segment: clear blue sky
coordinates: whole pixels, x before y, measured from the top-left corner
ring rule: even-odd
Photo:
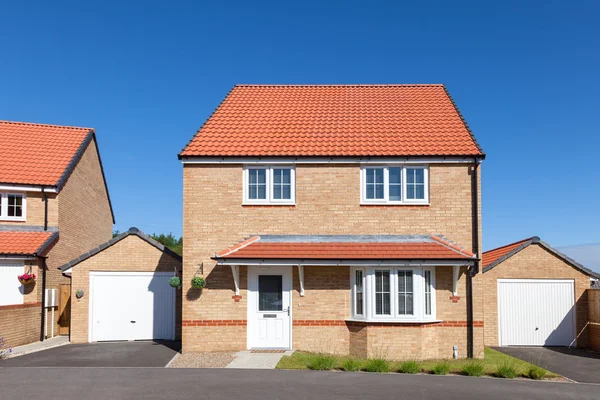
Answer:
[[[0,119],[95,127],[117,219],[116,229],[124,230],[133,224],[148,232],[181,233],[182,166],[175,157],[235,83],[444,83],[448,87],[488,156],[483,165],[483,220],[485,249],[537,234],[554,246],[600,242],[600,167],[598,163],[600,143],[600,31],[598,2],[536,1],[469,2],[281,1],[208,2],[201,4],[110,2],[5,2],[1,7],[0,42]]]

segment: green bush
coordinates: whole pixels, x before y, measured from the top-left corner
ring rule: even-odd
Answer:
[[[538,366],[534,366],[529,369],[529,370],[527,374],[528,377],[535,380],[539,380],[544,379],[545,375],[546,377],[547,372],[546,370]]]
[[[511,379],[515,378],[518,374],[515,366],[513,363],[505,362],[499,366],[494,374],[494,376],[501,378],[506,378]]]
[[[389,364],[386,360],[377,358],[376,359],[372,359],[368,360],[364,368],[365,371],[370,372],[381,372],[379,373],[389,372],[390,368]]]
[[[179,288],[181,285],[181,280],[178,276],[174,276],[169,279],[169,285],[174,288]]]
[[[320,354],[315,356],[308,362],[308,368],[312,370],[320,370],[325,371],[334,369],[336,361],[336,359],[332,356],[324,354]]]
[[[450,371],[451,368],[449,363],[447,362],[443,362],[436,364],[432,369],[432,373],[436,375],[447,375]]]
[[[191,286],[196,289],[201,289],[205,287],[206,287],[206,282],[204,278],[200,276],[194,276],[191,281]]]
[[[420,368],[418,363],[417,362],[413,360],[408,360],[410,361],[405,361],[400,364],[399,371],[400,373],[413,374],[420,372]]]
[[[342,364],[342,368],[344,371],[348,371],[353,372],[360,371],[361,366],[361,362],[359,360],[353,359],[346,359]]]
[[[481,362],[473,361],[465,365],[461,371],[462,374],[468,376],[482,376],[485,368],[483,363]]]

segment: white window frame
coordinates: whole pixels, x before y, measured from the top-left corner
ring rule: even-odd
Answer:
[[[427,322],[432,322],[436,321],[436,292],[435,267],[395,267],[373,266],[371,267],[351,268],[351,277],[352,299],[351,313],[352,319],[366,320],[368,322],[404,322],[408,323]],[[413,314],[409,315],[399,314],[398,299],[398,271],[404,271],[407,270],[412,271],[413,279]],[[376,315],[375,271],[384,270],[389,271],[390,275],[390,314],[380,315]],[[363,306],[364,316],[355,315],[355,270],[363,270]],[[425,304],[425,271],[431,271],[431,315],[426,315]]]
[[[295,188],[296,184],[295,170],[295,166],[291,165],[250,165],[244,166],[243,173],[243,205],[295,205],[296,192]],[[273,169],[290,169],[290,189],[291,199],[273,199]],[[249,170],[262,169],[266,170],[266,199],[249,199]]]
[[[416,205],[429,205],[429,165],[411,165],[397,164],[371,165],[362,164],[360,174],[360,192],[361,204],[366,205]],[[367,191],[366,188],[367,183],[366,174],[367,169],[375,169],[384,169],[384,199],[367,199],[366,195]],[[407,189],[406,169],[422,169],[424,172],[424,199],[406,199]],[[401,168],[401,201],[389,200],[389,168]]]
[[[0,206],[0,220],[9,221],[26,221],[27,202],[26,193],[6,192],[0,192],[1,201]],[[22,216],[18,217],[8,217],[8,196],[20,196],[22,199]]]
[[[366,283],[365,268],[354,268],[351,272],[352,302],[352,317],[355,319],[366,319],[366,301],[365,297],[366,291]],[[356,302],[357,287],[356,274],[359,270],[362,274],[362,295],[363,293],[362,302],[362,314],[357,314],[357,300]]]

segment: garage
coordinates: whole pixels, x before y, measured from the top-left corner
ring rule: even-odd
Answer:
[[[597,274],[543,242],[538,236],[526,239],[484,252],[482,259],[483,272],[482,276],[484,325],[484,345],[489,346],[549,346],[587,347],[589,334],[588,319],[588,303],[586,291],[591,285],[590,278],[596,278]]]
[[[182,261],[181,257],[136,228],[131,228],[126,232],[121,234],[95,249],[60,267],[63,273],[71,276],[71,318],[70,341],[74,343],[113,341],[158,340],[178,340],[181,334],[181,289],[169,286],[169,279],[174,276],[181,276]]]
[[[169,286],[168,281],[174,274],[166,272],[90,272],[90,290],[91,302],[90,325],[90,341],[143,340],[175,340],[175,290]],[[115,297],[115,291],[124,295]]]
[[[569,280],[509,279],[498,279],[498,304],[499,346],[572,346],[575,341],[574,280]]]

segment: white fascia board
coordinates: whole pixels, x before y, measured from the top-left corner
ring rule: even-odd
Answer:
[[[386,266],[392,267],[403,266],[470,266],[474,264],[474,260],[378,260],[367,260],[363,261],[359,260],[297,260],[259,259],[237,259],[235,260],[217,260],[218,265],[230,266],[234,265],[257,266],[289,266],[291,267],[301,265],[302,267],[309,266],[330,266],[353,267]]]
[[[9,184],[0,184],[0,191],[12,191],[35,192],[42,192],[43,187],[44,192],[51,193],[57,193],[56,187],[35,186],[31,185]]]
[[[276,164],[379,164],[415,164],[462,163],[472,163],[476,156],[448,156],[444,157],[182,157],[181,162],[185,164],[267,164],[271,165]]]

